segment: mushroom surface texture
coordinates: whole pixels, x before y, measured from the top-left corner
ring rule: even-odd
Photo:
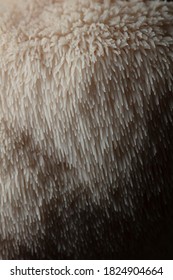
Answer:
[[[0,259],[144,259],[173,258],[173,70],[173,3],[166,1],[151,1],[133,0],[129,1],[109,0],[0,0]]]

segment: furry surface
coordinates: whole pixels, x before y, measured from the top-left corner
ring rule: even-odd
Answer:
[[[172,222],[173,158],[173,3],[158,1],[116,1],[62,0],[20,1],[0,1],[0,258],[4,259],[47,258],[63,259],[150,258],[168,258],[173,257]]]

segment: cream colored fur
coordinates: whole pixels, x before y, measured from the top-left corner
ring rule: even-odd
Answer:
[[[105,243],[105,258],[114,257],[119,256],[126,238],[126,226],[135,238],[145,230],[145,222],[150,225],[164,215],[158,203],[169,204],[169,194],[172,194],[173,178],[173,152],[172,148],[173,108],[173,4],[159,1],[113,1],[65,0],[19,1],[0,1],[0,255],[1,259],[12,258],[82,258],[93,257],[100,258],[99,248]],[[150,206],[156,209],[153,215]],[[130,227],[134,223],[135,230]]]

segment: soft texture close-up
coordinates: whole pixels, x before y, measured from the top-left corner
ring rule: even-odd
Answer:
[[[0,259],[173,259],[173,2],[132,0],[128,1],[112,0],[0,0]]]

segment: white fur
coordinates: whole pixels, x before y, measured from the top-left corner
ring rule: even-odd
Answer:
[[[123,223],[123,219],[136,219],[138,209],[146,193],[148,200],[154,195],[168,192],[173,182],[173,177],[165,178],[165,165],[172,164],[171,130],[173,121],[173,26],[173,7],[171,3],[156,1],[114,1],[64,0],[20,1],[4,7],[0,2],[0,241],[0,258],[22,257],[21,247],[37,254],[40,242],[47,238],[47,220],[52,226],[49,234],[59,218],[64,224],[64,244],[56,239],[56,235],[51,234],[60,256],[66,255],[67,250],[78,252],[78,234],[75,242],[69,231],[78,232],[78,226],[73,224],[73,219],[77,219],[77,213],[81,211],[94,211],[95,207],[103,208],[109,221],[110,207]],[[71,216],[74,204],[75,210],[75,218]],[[45,257],[44,249],[40,257]],[[80,253],[76,253],[76,257],[80,257]],[[98,228],[97,235],[101,235]]]

